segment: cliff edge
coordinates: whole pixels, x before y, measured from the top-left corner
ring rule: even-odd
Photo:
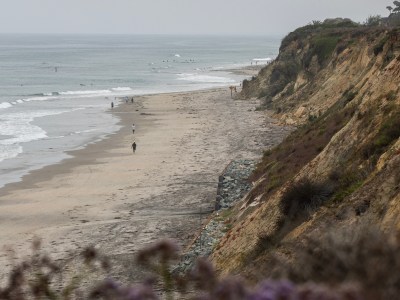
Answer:
[[[285,124],[296,125],[297,129],[277,147],[266,151],[255,172],[251,177],[252,189],[232,211],[226,221],[230,223],[231,228],[217,245],[212,256],[213,261],[222,274],[241,273],[254,282],[266,276],[271,277],[287,276],[296,281],[326,281],[333,284],[350,278],[367,285],[361,274],[347,270],[346,258],[337,259],[340,263],[329,272],[329,264],[337,261],[332,259],[323,260],[321,241],[334,240],[330,248],[333,252],[357,256],[352,251],[358,247],[350,242],[343,246],[344,241],[357,241],[359,248],[366,249],[357,238],[361,236],[360,232],[373,231],[397,235],[400,228],[400,87],[400,28],[358,26],[348,19],[339,22],[327,22],[310,25],[298,29],[284,38],[277,59],[261,70],[258,76],[249,81],[244,81],[240,97],[245,98],[257,97],[263,99],[263,107],[273,111],[276,118]],[[305,255],[306,251],[327,264],[306,271]],[[337,244],[341,245],[342,252],[335,248]],[[381,244],[376,239],[372,244]]]

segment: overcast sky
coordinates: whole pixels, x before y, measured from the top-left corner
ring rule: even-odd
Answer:
[[[392,0],[238,0],[88,0],[0,0],[0,32],[7,33],[100,33],[133,34],[226,34],[283,35],[313,20],[321,20],[334,17],[348,17],[358,21],[363,21],[370,15],[387,15],[386,6],[392,4]]]

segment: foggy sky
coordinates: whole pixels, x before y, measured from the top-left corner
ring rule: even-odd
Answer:
[[[280,35],[285,34],[313,20],[321,20],[334,17],[348,17],[356,21],[363,21],[370,15],[379,14],[386,17],[388,13],[385,7],[392,4],[392,0],[237,0],[85,0],[0,0],[0,33],[82,33],[141,34],[211,34]]]

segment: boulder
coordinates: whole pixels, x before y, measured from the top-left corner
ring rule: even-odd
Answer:
[[[285,120],[285,124],[290,125],[294,125],[296,123],[292,118],[288,118],[286,119]]]
[[[294,112],[295,117],[300,118],[306,113],[307,109],[306,107],[302,106],[300,107],[299,107],[295,113]]]

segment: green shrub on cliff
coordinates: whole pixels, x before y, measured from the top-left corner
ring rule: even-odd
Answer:
[[[320,21],[313,21],[309,24],[305,26],[298,28],[294,31],[288,34],[282,41],[280,49],[281,50],[287,47],[291,42],[296,41],[300,41],[310,36],[310,34],[321,31],[328,30],[351,28],[359,27],[361,25],[354,22],[349,19],[343,19],[339,18],[337,19],[328,19],[322,22]]]
[[[313,210],[322,204],[326,200],[327,200],[332,193],[332,191],[329,185],[325,183],[321,183],[313,182],[306,178],[294,183],[289,187],[288,187],[282,196],[280,204],[280,208],[282,213],[290,216],[295,217],[309,210]]]
[[[310,50],[305,57],[304,62],[305,67],[309,67],[312,59],[315,56],[317,56],[318,62],[322,66],[330,57],[335,49],[339,41],[339,36],[318,36],[313,38],[310,45]]]
[[[394,109],[390,115],[388,115],[381,125],[378,132],[375,137],[373,141],[365,146],[363,150],[364,158],[376,157],[380,155],[385,152],[388,147],[396,140],[400,137],[400,108]]]
[[[388,40],[388,36],[386,34],[385,37],[380,40],[375,46],[373,50],[375,55],[377,55],[383,51],[384,46]]]

